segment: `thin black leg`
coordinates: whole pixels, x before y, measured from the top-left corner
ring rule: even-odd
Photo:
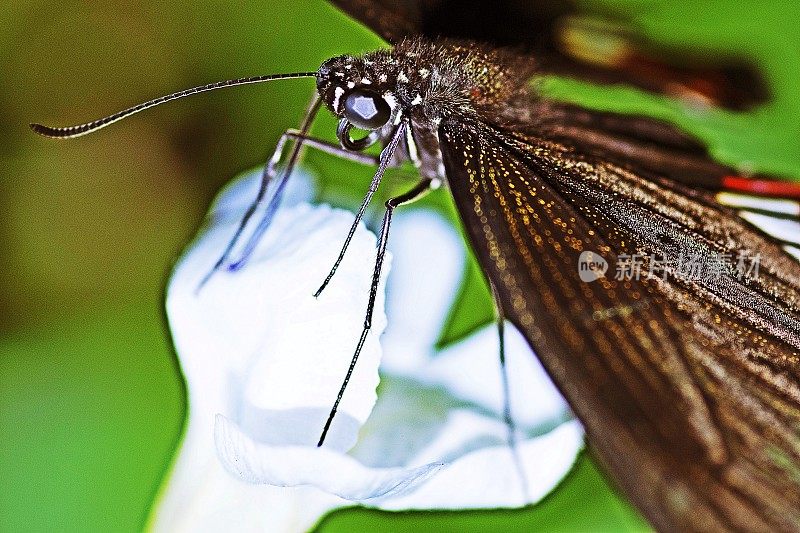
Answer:
[[[509,379],[506,356],[505,343],[505,316],[503,306],[493,283],[489,282],[494,302],[496,313],[496,323],[499,341],[499,360],[501,369],[501,373],[503,400],[503,419],[507,429],[507,441],[521,482],[523,493],[527,499],[528,496],[528,484],[527,480],[519,452],[516,431],[516,425],[513,419],[511,408]]]
[[[398,145],[407,127],[407,122],[404,120],[399,124],[392,137],[390,142],[383,149],[380,156],[380,162],[377,170],[373,177],[367,193],[362,202],[345,240],[338,256],[328,275],[314,294],[315,298],[319,296],[331,280],[342,261],[359,223],[362,219],[367,207],[376,191]]]
[[[285,185],[288,183],[288,179],[297,161],[297,157],[293,153],[273,195],[260,222],[246,243],[238,259],[229,265],[229,270],[236,271],[242,268],[253,252],[267,229],[279,205]],[[306,136],[302,132],[295,130],[287,130],[282,138],[291,138],[296,139],[296,146],[311,147],[344,159],[371,166],[379,165],[379,160],[373,156],[350,151],[326,141]]]
[[[298,130],[291,129],[286,131],[281,138],[281,142],[286,138],[302,141],[304,147],[313,148],[321,152],[346,160],[365,165],[374,167],[379,165],[380,161],[378,157],[372,155],[348,150],[337,144],[317,138],[304,135]]]
[[[275,176],[275,172],[286,141],[285,134],[279,141],[273,154],[262,171],[261,182],[257,195],[246,211],[236,231],[222,254],[212,268],[201,280],[195,292],[199,292],[202,288],[219,268],[228,261],[231,253],[253,215],[264,200],[269,184]],[[299,132],[305,137],[321,105],[321,99],[315,95],[310,105]],[[288,164],[276,194],[277,195],[290,174],[295,162],[298,158],[302,147],[302,140],[296,140],[295,144]]]
[[[431,180],[423,180],[410,190],[402,195],[387,200],[385,204],[386,209],[383,220],[377,248],[376,261],[373,273],[365,319],[362,331],[346,374],[323,429],[317,447],[322,446],[335,416],[344,393],[351,377],[369,331],[371,328],[375,302],[378,290],[381,271],[386,251],[392,216],[395,208],[414,201],[425,195],[430,189]]]

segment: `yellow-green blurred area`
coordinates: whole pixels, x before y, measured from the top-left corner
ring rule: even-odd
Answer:
[[[36,137],[26,128],[29,121],[63,126],[92,119],[161,94],[215,80],[258,74],[312,70],[331,55],[364,51],[382,45],[375,37],[321,0],[140,2],[11,0],[0,4],[0,436],[0,531],[138,531],[179,438],[185,404],[183,386],[170,346],[162,309],[163,289],[171,264],[201,221],[208,202],[219,187],[237,173],[265,161],[282,130],[297,125],[314,87],[311,79],[229,89],[180,101],[139,115],[87,138],[60,142]],[[709,141],[717,157],[758,170],[800,177],[800,12],[795,3],[751,0],[683,1],[609,0],[591,2],[628,16],[658,42],[750,57],[764,69],[776,98],[749,114],[701,110],[629,90],[597,90],[572,82],[551,82],[550,89],[564,96],[615,109],[649,113],[674,120]],[[565,483],[541,505],[515,512],[393,514],[351,510],[337,513],[322,524],[321,531],[345,531],[622,530],[639,530],[645,525],[611,489],[591,461],[584,457]],[[311,153],[307,160],[328,195],[352,203],[365,190],[371,171]],[[488,316],[465,305],[454,313],[451,329],[457,333]],[[326,116],[313,131],[333,140],[334,121]],[[484,289],[469,289],[461,301],[474,302]],[[428,201],[446,205],[445,190]]]

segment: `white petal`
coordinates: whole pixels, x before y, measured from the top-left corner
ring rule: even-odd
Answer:
[[[465,255],[459,236],[436,214],[399,215],[393,231],[393,249],[401,254],[402,267],[393,282],[393,327],[386,339],[391,356],[386,369],[405,377],[388,378],[375,413],[370,418],[351,457],[343,454],[353,443],[374,402],[380,349],[376,338],[385,324],[380,297],[372,330],[324,448],[314,446],[358,338],[374,257],[374,237],[361,227],[332,285],[317,301],[310,296],[329,269],[353,215],[303,204],[279,212],[245,270],[235,273],[219,272],[197,297],[195,286],[217,259],[247,203],[240,200],[244,190],[254,195],[252,175],[248,186],[237,184],[227,189],[215,204],[212,228],[196,242],[176,270],[170,286],[167,305],[174,339],[189,386],[190,418],[183,447],[155,524],[163,529],[202,529],[212,523],[252,526],[263,512],[278,514],[274,526],[261,525],[271,531],[285,530],[293,520],[305,529],[325,510],[355,502],[386,509],[465,508],[524,505],[542,498],[569,469],[583,441],[578,423],[563,423],[563,402],[550,396],[552,390],[524,342],[509,332],[509,365],[523,385],[512,383],[515,411],[520,404],[519,464],[506,446],[506,427],[498,415],[501,400],[495,329],[487,328],[439,355],[432,349],[463,272]],[[217,413],[215,441],[219,461],[214,457],[211,427]],[[179,515],[189,501],[194,514],[190,519]],[[220,463],[234,475],[219,481]],[[535,401],[533,415],[523,413]]]
[[[303,204],[278,211],[268,233],[264,237],[245,268],[237,272],[219,271],[197,295],[196,288],[227,242],[235,223],[214,226],[195,244],[176,269],[169,291],[167,306],[176,347],[189,384],[191,408],[204,410],[210,416],[218,412],[234,418],[256,439],[277,443],[314,445],[346,371],[360,333],[374,261],[376,239],[362,225],[356,233],[346,256],[329,287],[318,299],[311,296],[333,263],[353,216],[349,212]],[[377,339],[386,322],[382,310],[382,294],[380,290],[372,329],[332,427],[328,444],[344,450],[352,446],[374,403],[380,347]],[[224,391],[206,408],[205,404],[212,389]],[[191,398],[192,389],[201,393]]]
[[[238,222],[255,197],[261,185],[263,168],[257,168],[238,175],[221,189],[209,208],[209,216],[215,218],[226,217]],[[285,186],[280,204],[282,208],[291,207],[301,203],[310,203],[314,196],[314,187],[309,176],[301,169],[297,169]],[[266,197],[271,197],[278,183],[273,181],[267,190]],[[267,205],[263,205],[260,211],[256,212],[253,218],[257,220]]]
[[[230,475],[216,459],[199,472],[195,483],[182,499],[166,497],[147,525],[146,530],[161,531],[168,533],[217,533],[222,532],[251,533],[294,533],[310,530],[328,511],[350,504],[340,498],[311,487],[290,488],[248,484]],[[173,486],[170,484],[168,496],[172,494]]]
[[[576,421],[562,425],[543,436],[519,442],[518,449],[520,464],[516,463],[509,447],[505,444],[484,447],[462,455],[432,476],[430,480],[410,495],[384,502],[379,507],[390,510],[417,509],[478,509],[518,507],[537,502],[549,493],[569,471],[583,445],[583,430]],[[463,416],[453,417],[442,431],[444,437],[466,431],[479,432],[493,421],[477,419],[475,413],[465,412]],[[499,437],[505,429],[504,425],[495,426],[493,432]],[[444,450],[448,448],[447,443],[439,443]]]
[[[416,490],[401,498],[387,499],[366,504],[387,509],[459,509],[521,506],[536,502],[553,489],[570,469],[583,445],[583,432],[577,421],[556,423],[533,434],[521,431],[517,434],[519,464],[515,462],[513,454],[507,443],[507,427],[501,419],[475,405],[459,401],[442,388],[430,388],[409,379],[388,376],[382,380],[381,393],[373,415],[364,427],[358,445],[351,453],[361,462],[377,469],[402,465],[407,468],[441,462],[447,464]]]
[[[309,485],[353,502],[364,502],[377,498],[395,498],[412,491],[442,467],[442,463],[434,463],[411,469],[395,468],[378,469],[365,467],[351,457],[322,448],[302,446],[270,446],[254,442],[232,422],[220,415],[216,424],[216,444],[219,456],[226,468],[240,479],[249,483],[288,487]]]
[[[440,335],[446,318],[463,278],[465,265],[465,250],[461,239],[449,223],[436,213],[427,210],[414,209],[399,212],[393,225],[389,246],[394,258],[392,272],[387,281],[387,314],[389,322],[382,341],[385,353],[382,363],[382,371],[392,373],[408,373],[426,363],[433,353],[434,346]]]
[[[496,326],[492,325],[482,328],[462,341],[439,352],[434,351],[434,344],[438,338],[445,318],[463,276],[466,250],[460,237],[440,215],[426,210],[411,210],[398,215],[391,241],[395,260],[388,286],[387,313],[390,319],[383,341],[385,355],[382,365],[382,372],[410,377],[426,384],[443,386],[458,398],[481,405],[499,415],[502,411],[503,401],[498,336]],[[554,386],[526,341],[510,322],[506,327],[506,354],[510,384],[512,413],[518,425],[533,426],[564,421],[568,408],[566,402]]]
[[[266,530],[280,531],[294,523],[310,526],[325,511],[346,501],[319,490],[257,487],[235,479],[222,469],[214,447],[214,417],[218,412],[240,424],[254,441],[294,445],[303,443],[316,452],[316,441],[347,369],[361,329],[375,256],[375,237],[362,226],[358,228],[347,255],[326,291],[316,300],[312,295],[331,267],[354,216],[350,212],[298,203],[303,187],[287,190],[284,203],[244,269],[235,273],[218,271],[198,294],[197,285],[223,251],[256,190],[258,175],[251,175],[226,188],[214,205],[210,227],[198,236],[177,265],[168,288],[167,309],[174,342],[188,387],[189,419],[176,463],[151,522],[155,530],[191,530],[213,523],[244,524],[274,524]],[[376,306],[372,329],[325,445],[343,451],[351,447],[375,400],[380,349],[377,339],[385,324],[382,286]],[[261,518],[266,509],[277,506],[274,520]],[[309,183],[297,174],[290,183]]]
[[[442,351],[426,365],[419,368],[413,375],[421,382],[445,387],[453,396],[472,402],[489,410],[500,417],[503,411],[502,375],[499,360],[499,339],[496,325],[490,325],[482,328],[462,341]],[[524,338],[513,324],[506,323],[505,331],[506,349],[506,359],[512,415],[516,424],[522,427],[548,426],[570,417],[568,405],[554,385]]]

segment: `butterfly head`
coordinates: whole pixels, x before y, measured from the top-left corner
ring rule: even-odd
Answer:
[[[401,107],[394,90],[394,80],[390,78],[389,60],[377,61],[365,57],[337,56],[323,63],[317,72],[317,89],[326,106],[338,117],[346,120],[354,126],[366,130],[378,130],[387,125],[399,122]]]
[[[528,81],[535,66],[531,58],[504,51],[486,49],[476,43],[446,40],[430,41],[419,37],[400,41],[390,50],[381,50],[360,56],[347,55],[335,57],[324,62],[317,72],[317,90],[328,108],[341,120],[345,120],[358,128],[375,131],[397,124],[402,116],[410,117],[415,124],[427,123],[435,127],[445,116],[455,113],[465,115],[495,117],[510,109],[510,102],[525,102],[525,109],[530,107],[530,88]],[[511,109],[507,114],[518,115],[525,110]]]

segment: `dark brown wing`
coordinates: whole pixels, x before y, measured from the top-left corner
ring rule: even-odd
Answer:
[[[550,102],[541,107],[540,118],[536,125],[536,131],[552,140],[563,141],[578,148],[584,153],[593,154],[604,160],[634,171],[641,176],[657,181],[663,178],[710,191],[733,190],[745,193],[796,199],[800,199],[800,184],[777,176],[748,173],[747,178],[743,177],[738,169],[719,163],[712,158],[703,142],[669,123],[653,118],[587,109],[576,105]]]
[[[800,184],[784,177],[747,173],[747,177],[743,177],[738,169],[719,163],[713,159],[704,143],[669,123],[648,117],[599,111],[561,103],[549,103],[542,107],[541,119],[536,125],[536,132],[552,140],[563,141],[585,153],[590,154],[633,171],[654,181],[666,179],[710,191],[726,190],[766,196],[800,199]]]
[[[577,10],[573,2],[564,0],[541,0],[534,2],[526,0],[353,0],[330,0],[334,4],[355,19],[363,23],[392,44],[408,36],[421,35],[431,38],[446,37],[479,41],[499,46],[523,46],[543,51],[556,50],[557,32],[556,23]]]
[[[414,34],[432,38],[445,37],[474,40],[497,46],[521,47],[535,53],[543,71],[603,83],[626,83],[651,91],[740,110],[765,102],[770,96],[767,85],[758,69],[745,59],[709,53],[703,54],[693,49],[667,49],[637,33],[631,22],[616,15],[590,13],[568,0],[355,0],[331,0],[333,4],[392,43]]]
[[[711,196],[676,184],[655,183],[612,164],[544,140],[505,133],[481,123],[453,117],[441,124],[439,134],[448,182],[479,262],[497,288],[506,313],[524,334],[586,428],[590,445],[619,485],[657,528],[664,530],[800,530],[800,266],[777,243],[712,201]],[[704,264],[725,265],[695,277],[674,265],[666,280],[647,277],[651,255],[665,262],[687,254]],[[589,282],[580,281],[579,257],[590,250],[611,264],[605,277]],[[644,254],[641,279],[615,279],[614,258]],[[739,274],[733,264],[739,253],[760,255],[760,273],[753,279]]]
[[[631,166],[642,172],[661,175],[692,186],[715,190],[722,189],[722,177],[737,174],[736,170],[718,163],[712,160],[704,143],[668,123],[652,118],[599,111],[568,104],[549,104],[544,121],[536,127],[551,139],[565,141],[571,145],[578,145],[584,152],[599,154],[605,159],[623,166]]]
[[[331,0],[331,2],[355,20],[360,21],[385,40],[391,43],[395,43],[408,36],[417,35],[421,33],[423,15],[422,11],[423,5],[419,0]]]

